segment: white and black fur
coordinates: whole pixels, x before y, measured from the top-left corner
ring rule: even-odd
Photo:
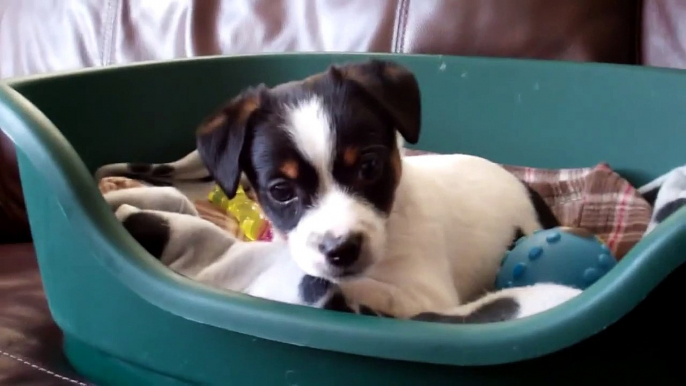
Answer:
[[[648,234],[673,214],[686,205],[686,166],[680,166],[671,170],[638,189],[643,196],[653,207],[653,211],[645,233]]]
[[[288,246],[290,257],[305,277],[336,284],[346,303],[372,310],[376,314],[405,318],[421,316],[426,320],[444,320],[436,315],[459,315],[458,320],[469,320],[469,315],[492,303],[509,306],[506,319],[525,316],[569,299],[580,291],[566,287],[543,285],[489,294],[501,260],[513,239],[540,229],[559,225],[541,198],[502,166],[473,155],[431,155],[403,158],[401,142],[417,143],[420,133],[421,111],[419,85],[410,70],[391,62],[375,60],[335,67],[306,79],[269,88],[264,85],[247,90],[204,121],[198,131],[197,151],[187,156],[180,174],[174,165],[111,165],[100,170],[99,176],[133,174],[138,178],[153,177],[149,182],[176,185],[181,174],[191,176],[205,190],[214,179],[231,198],[243,174],[275,228],[279,241]]]

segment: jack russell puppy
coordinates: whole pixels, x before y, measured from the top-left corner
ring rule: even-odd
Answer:
[[[134,179],[148,177],[174,185],[186,176],[207,188],[216,181],[230,199],[244,178],[274,228],[277,239],[286,244],[292,260],[306,276],[336,284],[348,302],[371,308],[376,314],[435,321],[450,313],[464,315],[492,300],[495,316],[502,319],[497,304],[512,309],[513,301],[517,310],[506,318],[523,317],[557,305],[579,294],[577,289],[549,284],[490,293],[503,256],[516,238],[560,224],[539,195],[498,164],[470,154],[402,156],[403,142],[416,144],[420,137],[421,108],[419,83],[406,67],[390,61],[371,60],[363,62],[330,66],[325,72],[270,88],[264,85],[245,90],[204,120],[197,131],[197,149],[178,164],[147,165],[115,164],[99,170],[100,177],[122,173],[123,166]]]

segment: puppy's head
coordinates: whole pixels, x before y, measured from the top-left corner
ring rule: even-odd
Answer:
[[[417,144],[420,131],[420,93],[416,79],[406,68],[391,62],[374,60],[365,62],[331,67],[326,71],[302,80],[282,84],[270,89],[263,85],[246,90],[202,123],[198,131],[198,152],[214,178],[230,198],[235,194],[241,173],[245,173],[264,211],[278,232],[287,239],[293,258],[307,274],[336,281],[359,275],[382,258],[385,245],[385,221],[393,206],[395,191],[401,176],[399,140]]]

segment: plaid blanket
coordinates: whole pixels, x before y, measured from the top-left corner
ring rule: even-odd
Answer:
[[[595,234],[605,242],[616,257],[620,259],[642,238],[650,220],[652,208],[630,183],[616,173],[604,162],[592,167],[586,168],[550,170],[508,166],[504,166],[540,193],[563,225],[585,228]]]
[[[567,226],[584,228],[596,235],[606,243],[617,259],[621,259],[643,236],[649,224],[653,208],[630,183],[615,172],[605,162],[592,167],[567,169],[546,169],[509,165],[502,165],[538,192],[552,209],[562,225]],[[194,202],[201,216],[231,233],[240,239],[246,240],[235,218],[228,213],[206,200],[198,200]],[[120,177],[107,177],[100,181],[100,190],[104,193],[111,190],[144,185],[140,182]],[[406,149],[406,156],[415,156],[431,153]]]

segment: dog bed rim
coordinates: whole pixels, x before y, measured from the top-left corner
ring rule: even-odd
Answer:
[[[67,77],[83,71],[72,71],[53,76],[48,75],[10,81],[0,86],[0,125],[18,148],[50,184],[70,221],[83,224],[83,238],[91,245],[102,249],[94,257],[133,292],[150,303],[180,317],[231,331],[280,342],[314,348],[382,358],[451,365],[485,365],[513,362],[537,357],[568,347],[600,331],[620,318],[636,305],[684,259],[657,259],[665,247],[663,240],[682,240],[686,250],[686,210],[680,210],[643,239],[610,272],[579,296],[553,309],[524,319],[483,325],[452,325],[388,319],[346,314],[275,302],[211,288],[176,274],[151,256],[132,238],[114,217],[97,188],[85,165],[66,139],[46,116],[13,87],[51,77]],[[167,65],[170,61],[157,61],[116,67]],[[89,72],[114,71],[114,67],[89,70]],[[184,60],[209,60],[204,57]]]

